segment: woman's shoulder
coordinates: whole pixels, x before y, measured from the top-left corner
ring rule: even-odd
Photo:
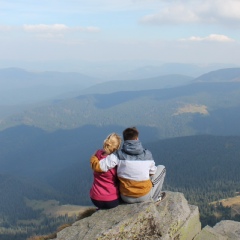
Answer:
[[[105,158],[107,155],[103,149],[98,149],[95,154],[95,155],[99,160]]]

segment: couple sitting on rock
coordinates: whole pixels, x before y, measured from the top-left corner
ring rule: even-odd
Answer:
[[[98,209],[106,209],[113,208],[119,205],[122,201],[126,203],[137,203],[151,200],[155,202],[159,202],[166,196],[166,192],[161,192],[166,170],[163,165],[155,166],[155,161],[153,160],[151,152],[143,147],[138,137],[139,133],[137,129],[134,127],[132,128],[128,128],[123,131],[123,136],[124,142],[122,148],[119,150],[121,143],[121,138],[115,133],[110,134],[104,141],[102,150],[98,150],[91,158],[91,166],[94,172],[94,179],[92,187],[90,191],[90,196],[93,203]]]

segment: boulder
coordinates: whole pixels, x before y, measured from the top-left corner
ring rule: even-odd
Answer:
[[[202,231],[193,239],[196,240],[239,240],[240,238],[240,222],[233,221],[227,220],[223,220],[216,224],[213,228],[208,226],[202,229]]]
[[[233,221],[227,220],[223,220],[216,224],[213,228],[215,231],[227,237],[227,239],[231,240],[235,240],[240,239],[240,222]]]
[[[125,239],[146,240],[160,239],[167,240],[179,240],[191,240],[201,231],[201,225],[199,219],[199,214],[198,207],[189,205],[183,194],[174,192],[167,192],[167,197],[157,205],[151,201],[147,202],[132,204],[123,204],[115,208],[107,210],[99,210],[91,216],[75,222],[72,226],[68,227],[57,233],[57,237],[55,240],[119,240]]]
[[[227,240],[227,237],[224,236],[215,231],[212,227],[208,226],[207,226],[205,227],[204,227],[200,233],[193,239],[196,240]]]

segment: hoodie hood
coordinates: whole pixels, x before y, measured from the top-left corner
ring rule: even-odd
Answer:
[[[126,140],[123,145],[122,147],[122,151],[130,155],[139,155],[143,153],[144,151],[143,147],[140,141],[138,140]]]
[[[121,150],[119,150],[115,153],[119,160],[153,160],[152,155],[150,151],[146,149],[144,149],[140,141],[138,140],[128,140],[124,142],[124,143]]]

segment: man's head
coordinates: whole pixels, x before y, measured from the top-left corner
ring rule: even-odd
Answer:
[[[134,127],[130,128],[128,128],[123,131],[123,137],[124,141],[129,140],[138,140],[138,136],[139,134],[138,130]]]

